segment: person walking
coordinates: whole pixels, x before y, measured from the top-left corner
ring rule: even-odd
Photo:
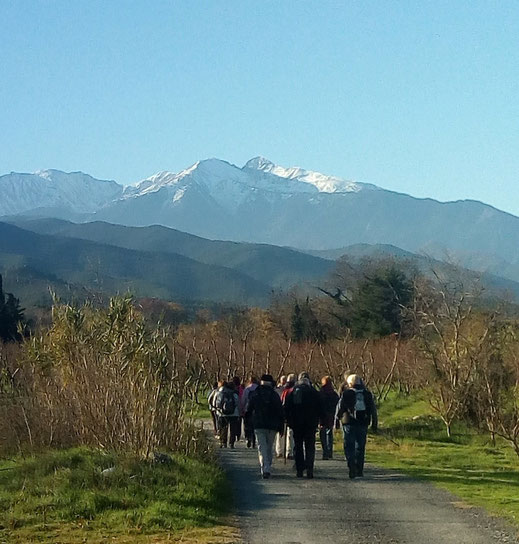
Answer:
[[[217,439],[218,435],[218,419],[216,405],[216,396],[218,392],[219,386],[218,382],[215,382],[208,396],[208,405],[212,420],[214,432],[214,435]],[[220,383],[223,385],[223,382]]]
[[[349,478],[363,477],[366,444],[368,428],[371,423],[372,431],[377,432],[378,420],[376,407],[372,393],[366,388],[360,376],[356,374],[345,375],[346,382],[337,409],[337,417],[342,423],[344,442],[344,450],[349,470]]]
[[[249,400],[252,393],[259,385],[259,379],[255,376],[250,376],[249,383],[245,388],[241,400],[241,413],[243,418],[244,432],[247,448],[256,448],[256,440],[251,416],[247,414]]]
[[[276,437],[275,448],[277,458],[283,458],[285,454],[284,449],[284,442],[283,435],[284,437],[284,432],[280,433],[277,433]],[[281,376],[277,385],[275,389],[276,393],[281,397],[283,391],[285,387],[287,380],[287,376]]]
[[[320,421],[320,439],[322,447],[322,460],[328,460],[333,458],[333,437],[336,411],[339,400],[339,396],[334,389],[330,376],[324,376],[321,380],[321,388],[320,393],[323,412]]]
[[[308,373],[302,372],[299,377],[292,392],[287,395],[285,403],[285,412],[288,426],[292,428],[294,436],[295,461],[296,467],[297,477],[303,477],[305,469],[307,478],[313,478],[314,474],[315,446],[315,437],[320,418],[323,413],[320,395],[311,383]]]
[[[289,426],[285,424],[285,434],[283,446],[283,453],[286,458],[292,459],[294,455],[294,445],[293,430]],[[281,394],[281,399],[283,407],[285,407],[286,397],[292,392],[296,382],[297,378],[296,374],[290,373],[287,377],[287,381],[283,390]]]
[[[251,416],[258,445],[258,454],[261,474],[264,479],[268,479],[271,475],[274,443],[277,432],[283,432],[283,410],[280,397],[274,389],[274,381],[271,375],[265,374],[261,378],[260,384],[250,396],[247,412]]]
[[[234,376],[232,380],[235,390],[238,394],[239,402],[239,408],[240,406],[238,420],[235,425],[236,437],[236,441],[240,441],[241,437],[243,416],[241,411],[242,401],[244,390],[240,377]]]
[[[220,444],[220,448],[226,448],[228,444],[233,450],[236,437],[236,425],[239,420],[239,400],[238,395],[234,389],[234,384],[223,381],[221,386],[218,390],[215,403],[218,417]]]

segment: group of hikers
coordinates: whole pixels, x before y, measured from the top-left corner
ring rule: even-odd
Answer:
[[[295,374],[281,377],[277,386],[271,374],[265,374],[258,379],[252,375],[247,385],[243,386],[239,377],[234,377],[232,381],[219,381],[210,393],[208,399],[216,436],[220,440],[220,448],[234,448],[236,441],[241,439],[242,425],[247,448],[255,448],[257,444],[261,474],[264,479],[271,478],[274,450],[278,458],[294,459],[297,477],[313,478],[314,470],[316,434],[318,427],[322,450],[323,460],[333,459],[334,429],[342,426],[345,456],[347,461],[350,478],[363,477],[366,441],[369,424],[375,432],[378,424],[376,407],[372,393],[366,388],[360,375],[345,373],[343,386],[336,392],[330,377],[325,375],[321,380],[321,386],[318,390],[311,381],[308,372],[301,372],[297,378]]]

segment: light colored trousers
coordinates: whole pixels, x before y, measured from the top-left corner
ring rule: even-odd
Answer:
[[[287,436],[281,436],[279,432],[276,435],[276,440],[275,447],[277,457],[292,456],[294,449],[294,444],[293,433],[292,429],[287,426],[286,429]],[[287,452],[284,451],[285,447],[285,438],[287,441]]]
[[[267,473],[271,473],[272,462],[273,458],[273,451],[275,439],[277,434],[275,430],[265,429],[255,429],[255,433],[258,447],[258,456],[262,474]]]

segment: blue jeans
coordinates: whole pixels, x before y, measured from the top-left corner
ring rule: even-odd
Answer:
[[[321,427],[320,432],[320,439],[322,447],[323,455],[323,459],[331,459],[333,456],[333,431],[334,431],[333,427],[329,428],[325,427]]]
[[[358,473],[362,474],[364,466],[365,451],[367,436],[367,426],[363,425],[343,425],[344,447],[345,456],[349,466],[353,465]]]

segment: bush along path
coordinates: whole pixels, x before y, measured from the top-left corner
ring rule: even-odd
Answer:
[[[320,461],[318,451],[314,480],[297,479],[290,460],[285,466],[282,460],[276,459],[271,480],[260,479],[256,450],[246,449],[241,441],[234,450],[221,450],[221,461],[229,475],[234,491],[237,514],[244,542],[252,544],[270,542],[282,544],[321,544],[346,542],[350,544],[382,543],[387,544],[469,544],[518,543],[513,529],[478,509],[463,507],[458,498],[425,482],[412,479],[399,473],[368,466],[362,479],[349,480],[345,461],[337,454],[334,460]]]

